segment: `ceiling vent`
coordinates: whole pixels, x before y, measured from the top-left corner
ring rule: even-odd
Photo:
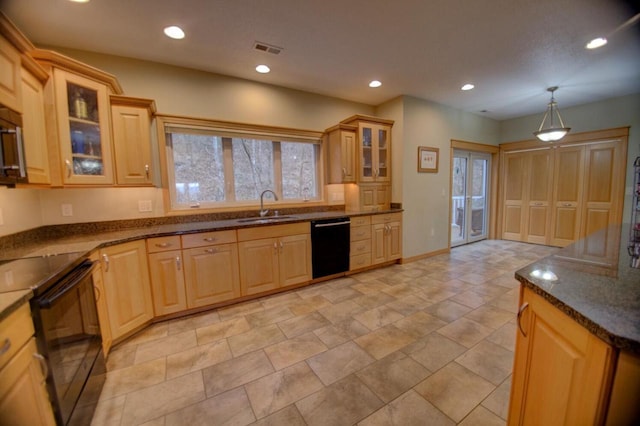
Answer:
[[[257,41],[254,46],[254,49],[257,50],[273,54],[279,54],[283,49],[283,48],[265,43]]]

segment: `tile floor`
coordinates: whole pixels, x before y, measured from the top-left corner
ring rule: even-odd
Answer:
[[[491,240],[454,248],[451,253],[402,265],[395,265],[192,316],[155,324],[114,348],[108,359],[108,375],[93,420],[94,425],[355,425],[504,425],[506,421],[516,329],[515,316],[518,300],[518,284],[513,271],[553,252],[554,248],[506,241]]]

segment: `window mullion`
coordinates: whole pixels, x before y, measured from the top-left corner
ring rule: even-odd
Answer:
[[[223,153],[224,174],[225,186],[225,201],[230,202],[235,201],[235,189],[234,170],[233,166],[232,143],[232,139],[228,137],[222,137]]]
[[[274,178],[275,192],[280,195],[281,199],[283,198],[283,187],[282,164],[282,160],[281,143],[278,141],[273,141]]]

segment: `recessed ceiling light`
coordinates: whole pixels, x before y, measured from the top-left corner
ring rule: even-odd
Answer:
[[[603,37],[593,38],[589,43],[587,43],[585,47],[588,49],[596,49],[605,45],[608,43],[607,39]]]
[[[475,86],[473,84],[469,83],[465,84],[461,87],[461,90],[465,91],[472,90]]]
[[[164,29],[164,34],[173,39],[182,39],[186,36],[184,32],[180,27],[176,26],[169,26]]]
[[[270,72],[270,68],[266,65],[261,64],[261,65],[256,66],[255,70],[259,73],[265,74]]]
[[[374,88],[380,87],[382,84],[381,82],[377,80],[374,80],[369,83],[369,87]]]

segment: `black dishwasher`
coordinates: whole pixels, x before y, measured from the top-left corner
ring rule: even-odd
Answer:
[[[311,221],[312,257],[312,271],[314,279],[348,271],[349,267],[350,231],[350,221],[349,217],[339,217],[335,218],[318,220]]]

